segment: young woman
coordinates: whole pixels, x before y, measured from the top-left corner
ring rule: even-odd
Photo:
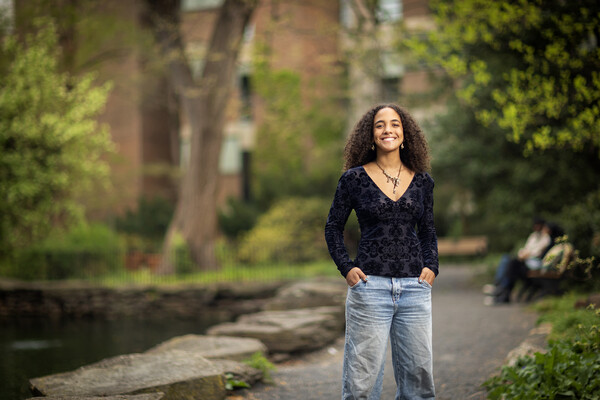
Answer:
[[[343,399],[380,399],[388,339],[391,343],[394,372],[397,386],[396,399],[435,399],[432,365],[431,289],[438,272],[437,240],[433,215],[433,180],[426,171],[430,167],[427,144],[421,130],[407,111],[393,104],[375,106],[360,119],[346,143],[344,173],[339,181],[326,224],[325,235],[330,254],[349,286],[346,304],[346,336],[343,371]],[[354,208],[358,218],[361,234],[356,260],[351,260],[344,244],[343,230],[349,215]]]

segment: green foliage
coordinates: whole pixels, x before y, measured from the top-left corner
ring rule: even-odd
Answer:
[[[323,99],[310,98],[301,89],[307,82],[302,82],[299,73],[289,70],[272,70],[265,59],[268,49],[257,46],[254,80],[256,91],[264,105],[264,116],[257,131],[253,170],[255,174],[256,198],[261,208],[266,209],[276,200],[289,196],[309,196],[330,195],[339,177],[342,161],[344,118],[336,100],[331,98]]]
[[[174,238],[172,247],[173,251],[173,262],[175,267],[175,271],[177,275],[184,275],[192,273],[195,269],[195,265],[192,259],[191,253],[188,244],[184,237],[180,234],[176,233]]]
[[[437,182],[436,220],[441,234],[487,234],[492,251],[511,250],[519,237],[525,237],[529,231],[531,218],[536,215],[563,223],[568,233],[584,256],[591,254],[589,245],[598,241],[594,223],[597,206],[592,205],[600,176],[599,146],[600,86],[596,77],[600,59],[597,41],[600,36],[597,30],[600,4],[591,1],[573,2],[525,0],[519,2],[471,0],[438,0],[431,3],[438,29],[403,41],[417,61],[443,68],[447,75],[439,74],[435,80],[458,92],[448,94],[448,113],[437,119],[429,131],[433,156],[432,169]],[[454,84],[448,85],[447,78],[454,78]]]
[[[112,61],[119,61],[130,55],[134,51],[140,54],[151,55],[152,34],[144,29],[139,29],[139,25],[132,20],[130,15],[115,11],[114,7],[109,7],[97,2],[80,1],[58,2],[54,0],[28,0],[15,7],[14,24],[20,32],[29,32],[37,30],[36,21],[40,16],[48,17],[52,21],[61,40],[61,44],[64,48],[59,57],[58,61],[59,69],[75,74],[96,69],[101,64]],[[132,74],[124,74],[120,76],[113,76],[113,82],[118,86],[122,84],[127,85],[135,82],[136,76]],[[158,57],[149,57],[148,62],[158,62]]]
[[[571,148],[580,151],[592,145],[597,151],[600,147],[600,72],[600,50],[598,46],[600,19],[600,4],[594,0],[570,1],[554,0],[550,1],[526,0],[515,2],[506,0],[490,2],[483,0],[439,0],[432,2],[438,30],[430,32],[423,41],[419,38],[409,42],[408,46],[422,59],[440,66],[452,77],[461,80],[459,95],[468,105],[477,108],[477,119],[487,126],[497,126],[507,133],[511,140],[524,144],[527,152],[532,153],[534,149]]]
[[[541,314],[537,323],[550,323],[552,326],[552,331],[548,339],[554,340],[570,338],[575,338],[577,333],[581,328],[590,329],[600,322],[598,314],[595,310],[583,308],[574,309],[574,304],[585,299],[585,296],[571,292],[563,296],[547,298],[541,300],[533,306],[534,310]]]
[[[105,225],[95,224],[88,225],[82,224],[71,229],[67,232],[56,232],[44,240],[28,247],[17,251],[11,262],[3,265],[0,275],[29,280],[38,280],[80,278],[100,275],[123,269],[124,242],[116,233]]]
[[[331,260],[321,260],[313,262],[300,264],[278,263],[265,264],[260,266],[235,263],[231,259],[218,270],[204,271],[197,270],[190,274],[180,275],[158,275],[147,269],[140,269],[133,271],[113,271],[105,275],[87,278],[91,281],[112,287],[120,287],[132,284],[143,285],[164,285],[197,284],[213,285],[219,282],[233,282],[247,284],[259,282],[266,282],[283,281],[293,279],[303,279],[328,276],[333,277],[339,277],[339,273]]]
[[[252,386],[247,383],[243,381],[235,379],[235,376],[231,373],[226,373],[225,375],[226,381],[225,386],[226,390],[232,391],[232,390],[240,388],[249,388]]]
[[[244,363],[253,368],[257,369],[261,371],[263,375],[263,381],[267,383],[271,383],[272,381],[271,375],[271,371],[275,371],[276,368],[261,352],[257,352],[252,355],[250,359],[244,361]]]
[[[37,33],[26,35],[23,42],[12,36],[5,37],[0,45],[0,191],[0,208],[2,212],[0,223],[0,234],[2,238],[0,256],[8,256],[17,248],[22,248],[46,236],[54,226],[67,225],[83,220],[84,208],[77,199],[97,181],[106,183],[109,171],[108,165],[103,157],[111,148],[110,137],[106,129],[98,127],[97,118],[106,101],[109,85],[96,86],[91,75],[76,78],[60,72],[57,67],[58,51],[56,34],[52,23],[47,20],[40,20]]]
[[[323,229],[330,202],[317,198],[288,198],[277,203],[259,218],[255,227],[243,236],[239,244],[238,257],[240,261],[254,264],[276,261],[281,261],[293,263],[311,261],[322,258],[327,254],[326,247],[323,236]]]
[[[600,189],[590,192],[587,196],[583,196],[576,202],[565,206],[559,218],[569,233],[569,239],[584,257],[594,256],[598,260],[600,260]]]
[[[575,400],[590,399],[597,399],[600,395],[600,336],[597,324],[589,327],[579,327],[576,337],[550,342],[547,353],[536,353],[533,357],[529,356],[520,358],[514,366],[504,366],[500,375],[492,377],[484,383],[488,390],[488,398],[492,400],[525,399],[571,399]],[[600,318],[597,313],[593,312],[598,323]]]
[[[218,216],[220,229],[229,239],[236,239],[242,234],[250,230],[255,224],[260,214],[260,208],[253,202],[245,202],[245,201],[233,198],[229,198],[226,206],[221,209]]]
[[[510,251],[521,238],[525,238],[530,231],[532,217],[537,215],[563,223],[577,249],[584,240],[588,245],[594,236],[592,229],[597,211],[593,197],[584,201],[590,192],[597,190],[597,183],[600,178],[600,161],[594,151],[578,153],[567,150],[550,149],[533,153],[524,158],[520,146],[507,140],[498,127],[484,127],[477,121],[474,109],[451,97],[445,114],[438,116],[428,130],[432,151],[432,163],[433,175],[436,179],[436,224],[441,235],[447,235],[454,231],[464,234],[488,234],[491,251]]]
[[[174,211],[174,205],[169,201],[160,197],[155,197],[150,199],[146,197],[141,197],[138,201],[138,205],[135,211],[128,210],[125,215],[116,219],[115,224],[118,231],[130,234],[134,234],[153,239],[162,239],[166,232]]]

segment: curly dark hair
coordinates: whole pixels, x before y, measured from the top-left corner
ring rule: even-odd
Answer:
[[[430,170],[430,160],[427,142],[421,129],[409,113],[403,108],[395,104],[381,104],[375,106],[363,115],[348,138],[344,151],[344,171],[357,166],[363,165],[376,159],[376,151],[371,149],[373,142],[374,118],[378,111],[384,108],[390,108],[396,111],[400,117],[403,129],[404,137],[404,148],[399,150],[402,163],[414,172],[424,172]]]

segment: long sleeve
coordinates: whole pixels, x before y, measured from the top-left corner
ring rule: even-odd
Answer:
[[[542,232],[533,232],[528,238],[526,244],[519,252],[525,255],[525,258],[539,257],[543,256],[546,249],[552,244],[552,240],[549,235]]]
[[[348,175],[346,174],[340,178],[332,204],[329,213],[325,227],[325,238],[329,252],[340,273],[345,277],[350,270],[355,266],[353,261],[350,258],[344,242],[344,228],[352,209],[350,193],[348,186]]]
[[[423,266],[432,270],[435,274],[437,276],[439,272],[439,263],[438,256],[437,237],[434,223],[433,202],[433,196],[434,180],[427,174],[427,184],[424,188],[423,205],[424,207],[423,214],[418,224],[418,237],[420,242],[423,258]]]

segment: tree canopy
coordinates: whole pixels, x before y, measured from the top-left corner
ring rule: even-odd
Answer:
[[[97,118],[105,104],[111,84],[96,86],[92,75],[74,77],[60,71],[58,67],[59,51],[54,24],[46,18],[37,22],[38,28],[36,33],[27,35],[21,40],[14,35],[5,36],[0,43],[0,159],[0,206],[1,213],[0,228],[1,242],[0,255],[10,254],[11,249],[24,246],[44,237],[55,226],[67,225],[83,218],[83,207],[77,199],[96,182],[107,182],[109,170],[107,162],[103,157],[113,147],[107,129],[98,125]]]
[[[506,250],[516,245],[515,238],[527,235],[533,216],[541,216],[562,223],[578,249],[587,254],[598,254],[595,243],[600,235],[600,223],[591,205],[599,192],[600,168],[600,81],[599,32],[600,4],[585,0],[574,2],[530,0],[485,2],[481,0],[436,0],[431,2],[437,28],[413,36],[400,44],[409,48],[420,63],[425,62],[434,74],[436,82],[446,90],[434,92],[447,100],[445,115],[439,116],[428,130],[433,154],[433,173],[438,183],[436,221],[445,234],[485,233],[490,236],[492,248]]]
[[[571,148],[578,151],[591,146],[600,149],[600,49],[597,44],[600,37],[600,3],[594,0],[567,1],[557,0],[524,0],[514,1],[502,0],[490,2],[483,0],[436,0],[432,2],[437,29],[426,35],[426,40],[413,40],[410,45],[421,57],[440,66],[454,78],[462,81],[459,97],[477,109],[477,119],[487,126],[497,125],[506,132],[511,140],[523,144],[527,153],[537,150],[553,148]],[[485,105],[481,98],[489,97],[492,101]]]

